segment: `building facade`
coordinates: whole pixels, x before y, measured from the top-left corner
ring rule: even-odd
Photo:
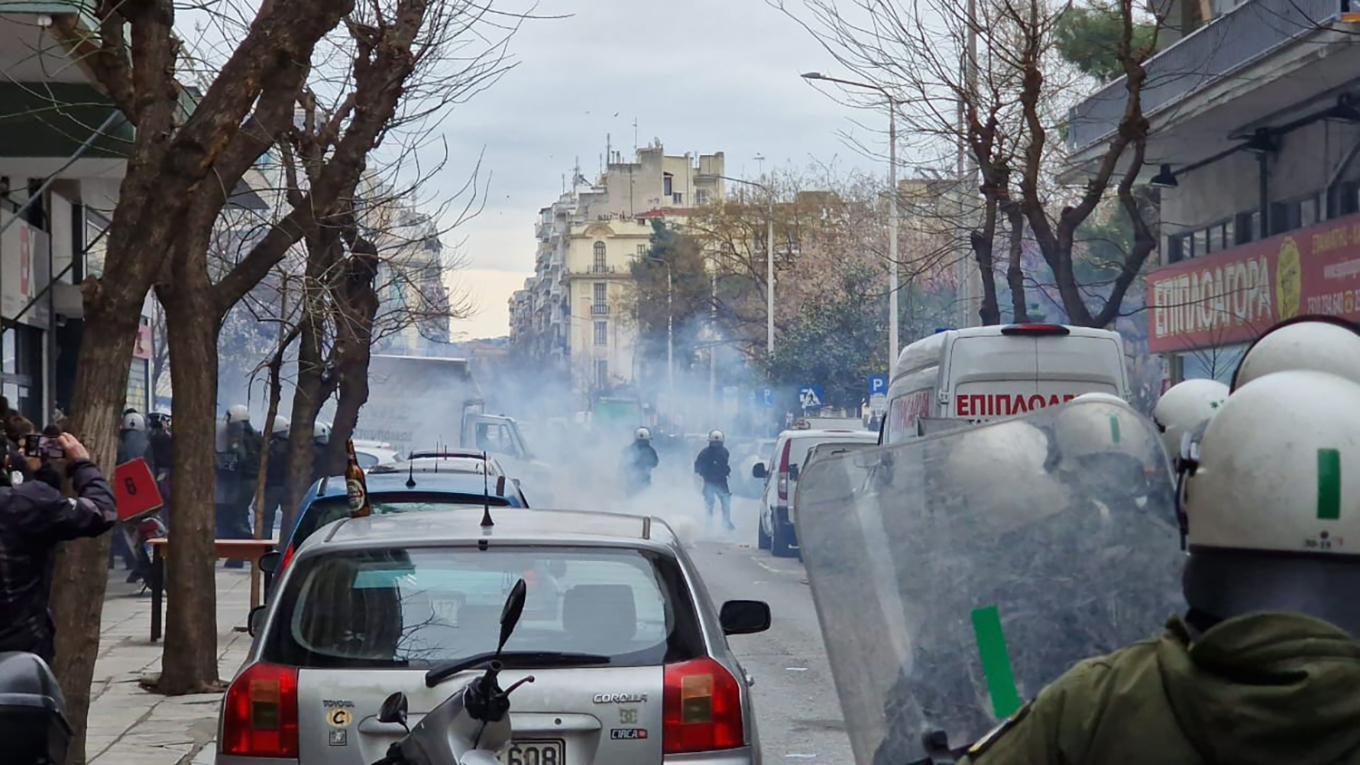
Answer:
[[[1165,357],[1165,385],[1186,378],[1209,377],[1227,381],[1248,344],[1274,322],[1310,312],[1360,319],[1360,119],[1360,47],[1344,0],[1256,0],[1207,4],[1176,1],[1171,7],[1177,41],[1149,61],[1143,103],[1151,124],[1146,181],[1161,187],[1161,261],[1147,274],[1150,350]],[[1117,123],[1124,101],[1122,79],[1097,92],[1074,108],[1068,146],[1079,161],[1096,155]]]
[[[724,189],[724,154],[667,156],[659,140],[637,151],[634,160],[626,163],[616,151],[596,182],[588,185],[578,170],[572,190],[542,210],[535,228],[537,245],[534,275],[509,299],[512,350],[569,377],[578,404],[587,405],[590,396],[632,384],[638,378],[636,299],[631,271],[633,262],[649,253],[652,233],[651,220],[682,221],[694,206],[720,202]]]

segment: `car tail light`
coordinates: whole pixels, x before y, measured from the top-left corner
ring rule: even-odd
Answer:
[[[239,756],[287,758],[298,756],[298,669],[263,663],[252,665],[233,681],[226,694],[223,708],[222,753]]]
[[[778,495],[778,499],[787,501],[788,497],[788,474],[790,459],[792,440],[787,440],[781,455],[777,485]]]
[[[665,666],[663,701],[663,750],[666,755],[740,748],[745,743],[740,689],[735,677],[711,657]]]
[[[281,576],[293,558],[295,551],[294,546],[290,544],[285,550],[279,565],[274,574],[275,579]]]
[[[1002,335],[1009,336],[1064,336],[1070,334],[1070,330],[1067,326],[1052,324],[1018,324],[1005,326],[1001,330]]]

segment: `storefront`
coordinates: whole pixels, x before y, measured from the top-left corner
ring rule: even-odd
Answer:
[[[0,392],[8,401],[10,406],[34,422],[44,422],[47,418],[46,339],[51,327],[50,300],[45,296],[39,297],[40,289],[48,283],[50,270],[50,242],[48,234],[6,210],[0,210],[0,290],[0,314],[4,317],[0,359]]]
[[[1227,381],[1248,344],[1275,323],[1303,314],[1326,314],[1360,321],[1360,215],[1351,215],[1210,255],[1169,265],[1152,272],[1148,278],[1148,299],[1152,314],[1149,324],[1149,351],[1168,356],[1171,381],[1207,376]]]

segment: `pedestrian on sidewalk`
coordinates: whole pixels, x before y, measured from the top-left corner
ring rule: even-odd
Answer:
[[[731,493],[727,483],[730,474],[729,453],[724,444],[725,436],[721,430],[713,430],[709,435],[709,443],[696,457],[694,470],[703,480],[703,493],[707,520],[711,524],[715,502],[720,502],[723,516],[724,526],[729,531],[735,530],[731,517]]]
[[[97,536],[113,528],[117,519],[113,492],[85,448],[73,435],[63,433],[55,438],[66,456],[59,459],[32,457],[8,450],[0,467],[0,651],[14,650],[35,653],[51,663],[53,656],[54,627],[48,607],[50,596],[50,571],[57,543],[72,539]],[[77,495],[75,500],[61,495],[60,487],[64,478],[69,478]]]

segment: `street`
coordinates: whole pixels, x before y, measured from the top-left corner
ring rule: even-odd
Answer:
[[[728,540],[703,540],[691,547],[691,553],[716,603],[741,597],[767,600],[773,613],[773,627],[763,634],[731,637],[732,648],[755,681],[753,693],[765,763],[804,761],[843,764],[854,762],[804,569],[796,559],[777,559],[755,547],[756,509],[752,500],[734,499],[733,516],[739,530]]]

